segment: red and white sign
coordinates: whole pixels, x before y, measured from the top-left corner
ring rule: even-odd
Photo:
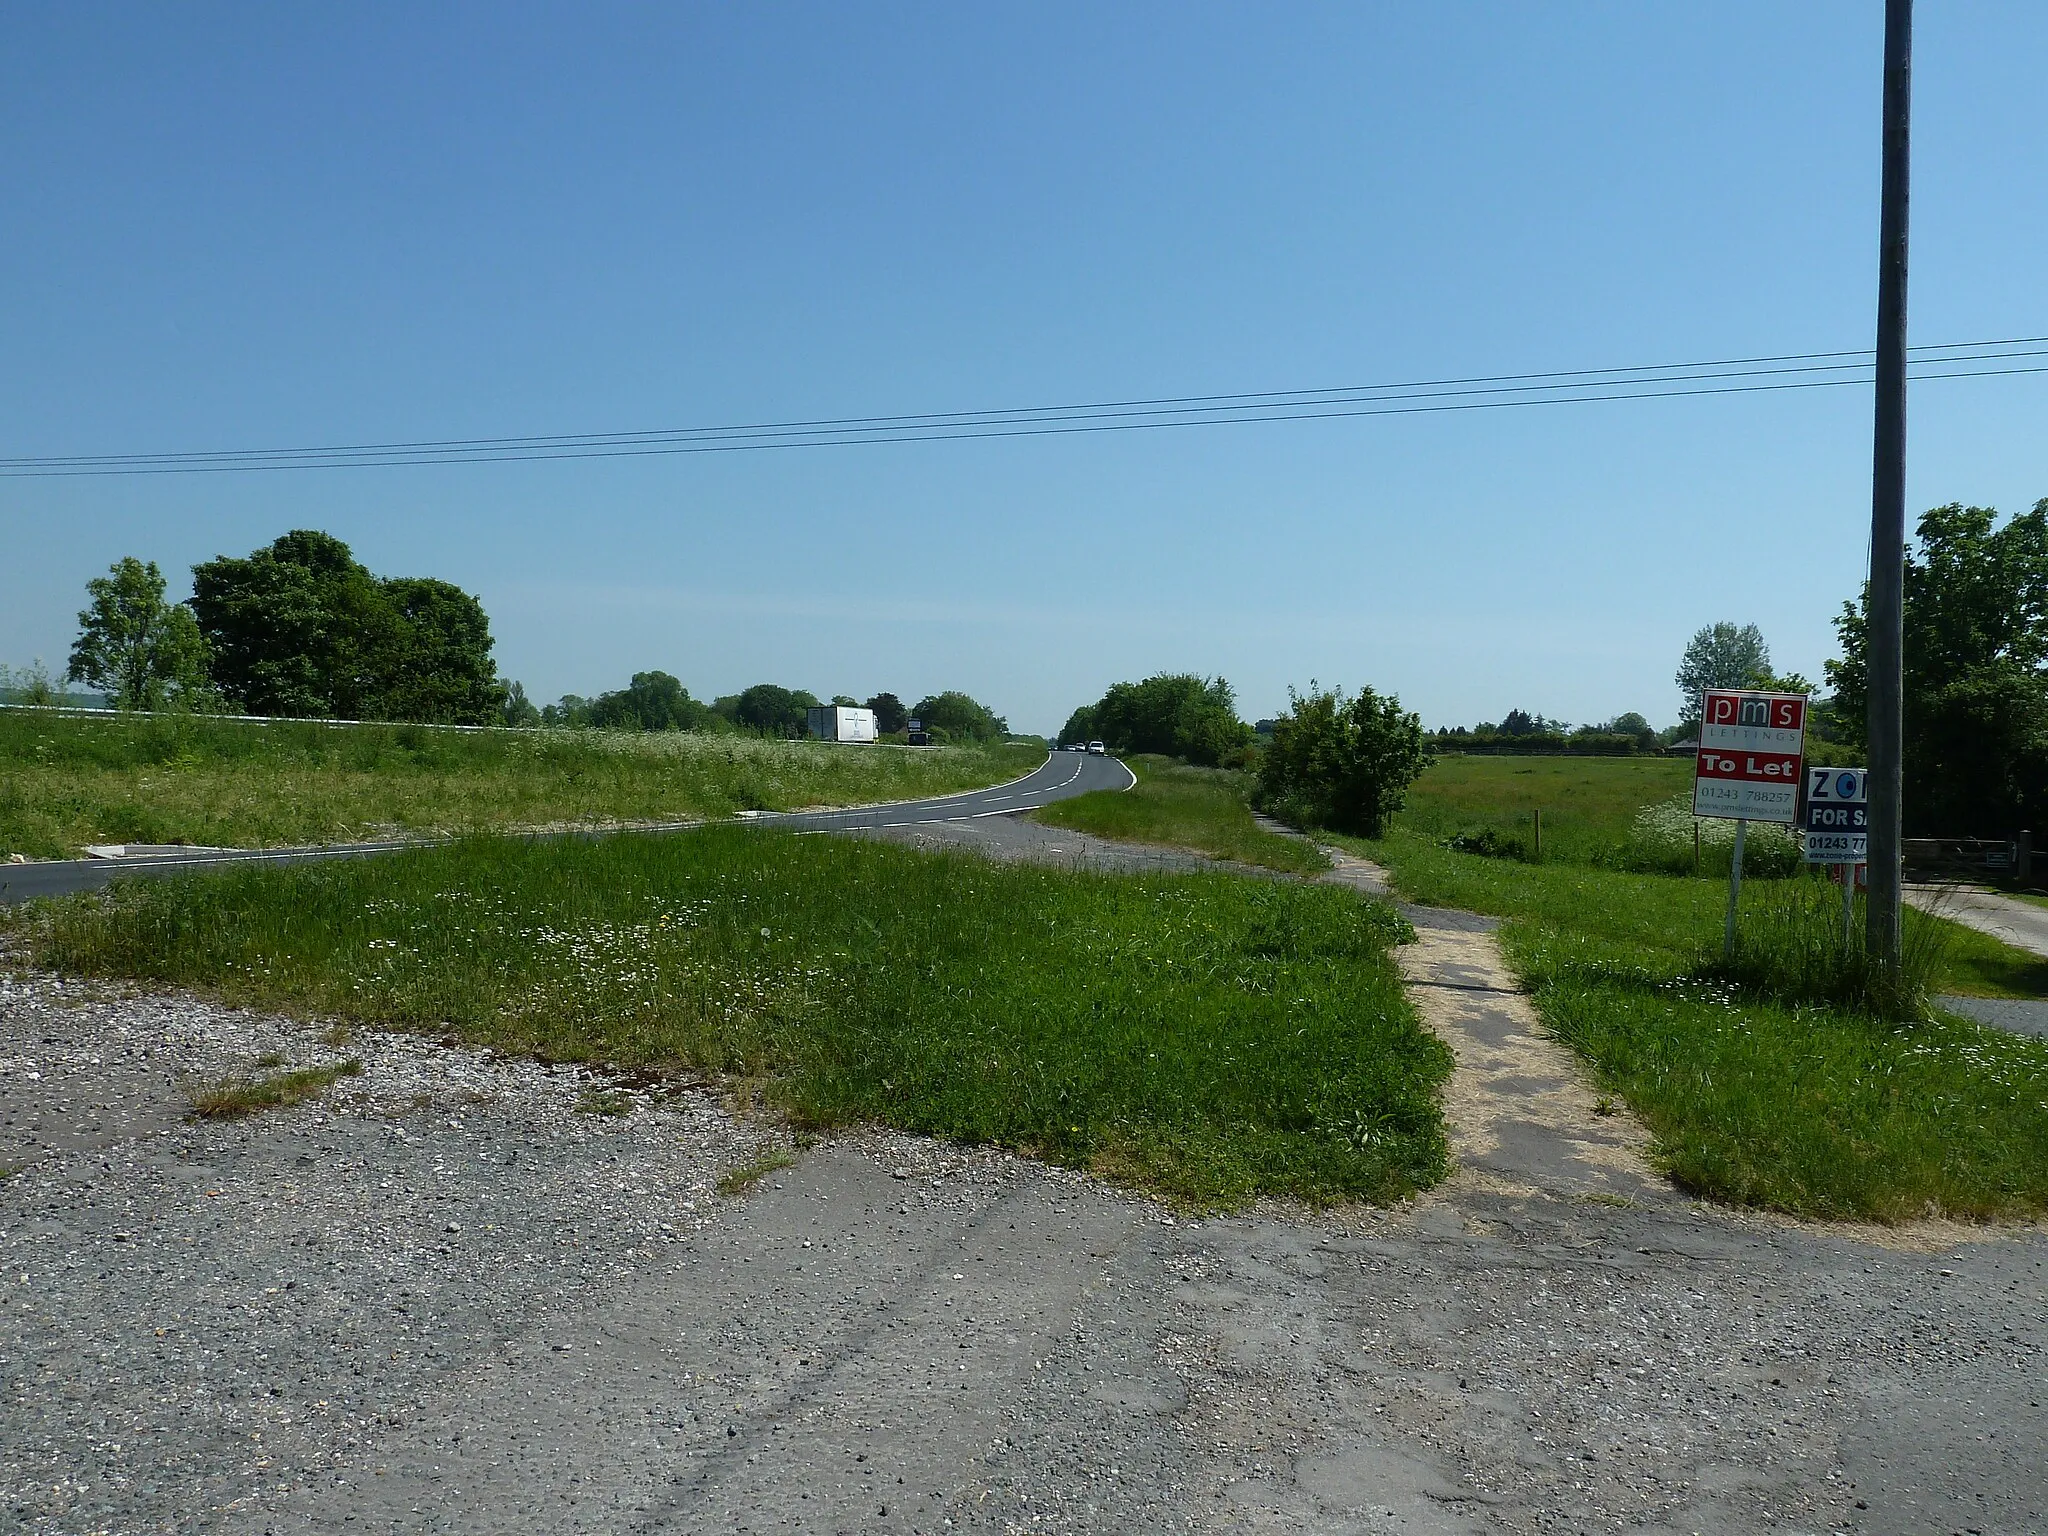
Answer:
[[[1709,691],[1703,696],[1702,721],[1696,768],[1694,815],[1703,817],[1793,823],[1797,806],[1807,698],[1801,695],[1737,691]]]

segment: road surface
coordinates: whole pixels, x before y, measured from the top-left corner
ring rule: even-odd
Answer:
[[[1055,751],[1037,770],[1017,780],[983,789],[930,799],[834,810],[752,815],[744,818],[749,823],[807,831],[871,830],[1011,815],[1095,790],[1124,790],[1135,783],[1135,776],[1116,758]],[[0,866],[0,905],[100,888],[121,876],[183,874],[228,864],[282,864],[392,852],[424,845],[418,839],[401,839],[367,843],[265,850],[189,850],[131,858],[96,858]],[[630,829],[644,833],[681,830],[685,823],[673,827]]]

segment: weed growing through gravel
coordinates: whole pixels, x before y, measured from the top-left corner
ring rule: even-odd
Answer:
[[[358,1059],[332,1065],[299,1069],[257,1079],[233,1077],[188,1090],[192,1119],[239,1119],[267,1110],[294,1106],[309,1099],[342,1078],[360,1074],[364,1068]]]
[[[725,1172],[716,1182],[716,1190],[721,1196],[736,1197],[748,1193],[764,1178],[795,1165],[795,1156],[785,1149],[775,1148],[761,1153],[746,1163]]]
[[[1504,948],[1548,1027],[1592,1061],[1606,1088],[1628,1100],[1655,1133],[1674,1178],[1704,1196],[1815,1215],[1899,1220],[1937,1212],[1965,1218],[2035,1214],[2048,1207],[2048,1043],[1941,1015],[1901,1024],[1829,1003],[1842,969],[1811,958],[1795,935],[1772,947],[1760,933],[1732,975],[1706,962],[1719,942],[1726,888],[1723,883],[1580,867],[1530,866],[1448,852],[1421,835],[1398,830],[1381,844],[1347,844],[1390,867],[1402,892],[1418,901],[1501,915]],[[1907,921],[1924,953],[1938,928],[1942,950],[1931,989],[1994,994],[2038,988],[2048,967],[1987,937],[1913,912]],[[1765,893],[1744,920],[1768,921],[1773,901],[1827,904],[1831,888]]]
[[[1269,833],[1254,822],[1247,800],[1248,774],[1177,764],[1163,757],[1136,756],[1126,760],[1140,782],[1124,792],[1102,791],[1055,803],[1032,814],[1043,823],[1112,839],[1188,848],[1230,860],[1296,873],[1314,873],[1328,868],[1328,861],[1310,843]]]
[[[706,828],[684,835],[565,844],[493,839],[369,860],[130,883],[17,916],[40,962],[63,969],[201,987],[231,1000],[429,1030],[543,1058],[761,1080],[801,1128],[871,1120],[969,1142],[992,1142],[1103,1170],[1196,1205],[1226,1205],[1273,1193],[1315,1200],[1397,1198],[1442,1176],[1447,1151],[1435,1096],[1451,1058],[1411,1013],[1389,952],[1406,927],[1392,909],[1341,889],[1212,873],[1134,877],[995,864],[972,855],[736,828]],[[1367,1135],[1340,1133],[1359,1114]]]
[[[329,726],[280,722],[261,724],[195,717],[64,717],[0,710],[0,860],[16,852],[39,858],[75,856],[88,843],[179,843],[237,847],[313,844],[407,833],[442,834],[724,817],[740,810],[779,810],[909,799],[979,788],[1023,775],[1043,760],[1039,747],[855,748],[724,735],[550,730],[456,732],[401,725]]]
[[[632,1095],[621,1090],[600,1088],[587,1091],[580,1098],[577,1105],[578,1111],[605,1117],[620,1118],[632,1115],[635,1106]]]

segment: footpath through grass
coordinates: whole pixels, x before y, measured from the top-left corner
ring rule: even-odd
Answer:
[[[886,845],[718,826],[684,834],[567,844],[485,839],[378,859],[127,883],[106,894],[18,909],[10,919],[40,965],[194,987],[238,1003],[435,1031],[533,1056],[754,1079],[800,1123],[821,1128],[866,1119],[969,1142],[991,1142],[1103,1171],[1197,1206],[1233,1205],[1267,1193],[1315,1201],[1395,1199],[1438,1179],[1447,1163],[1436,1093],[1451,1068],[1448,1050],[1417,1023],[1388,950],[1405,927],[1391,909],[1341,889],[1212,873],[1134,877],[1019,866]]]
[[[1701,977],[1719,941],[1726,889],[1723,883],[1560,863],[1536,865],[1451,851],[1411,827],[1397,827],[1381,842],[1339,840],[1388,866],[1403,893],[1416,901],[1500,915],[1505,951],[1550,1029],[1587,1056],[1604,1084],[1627,1099],[1656,1133],[1673,1176],[1686,1188],[1713,1198],[1827,1217],[1897,1220],[1937,1213],[1966,1218],[2024,1216],[2048,1209],[2048,1043],[1952,1019],[1895,1025],[1820,1003],[1772,997]],[[1947,941],[1934,989],[1994,995],[2040,995],[2048,967],[1983,935],[1908,913],[1917,933]],[[1810,921],[1811,882],[1790,880],[1746,885],[1743,921],[1749,925]]]
[[[0,710],[0,856],[74,857],[88,844],[137,842],[252,847],[350,841],[399,833],[457,834],[541,827],[724,817],[740,810],[776,810],[918,798],[983,787],[1028,773],[1043,757],[1038,746],[936,748],[851,747],[717,735],[591,731],[449,731],[397,725],[256,724],[195,717],[70,717]]]
[[[1098,792],[1055,803],[1033,813],[1043,823],[1110,839],[1187,848],[1239,862],[1295,873],[1314,873],[1328,868],[1328,861],[1309,844],[1265,831],[1255,823],[1247,802],[1248,776],[1241,773],[1189,766],[1165,757],[1138,755],[1125,759],[1138,779],[1136,787],[1124,792]]]

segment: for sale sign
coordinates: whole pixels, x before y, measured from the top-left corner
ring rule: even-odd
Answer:
[[[1694,815],[1704,817],[1792,824],[1796,818],[1807,697],[1802,695],[1741,691],[1709,691],[1703,695],[1702,722],[1696,769]]]
[[[1867,862],[1867,774],[1860,768],[1809,768],[1806,773],[1805,861],[1818,864],[1861,864]]]

